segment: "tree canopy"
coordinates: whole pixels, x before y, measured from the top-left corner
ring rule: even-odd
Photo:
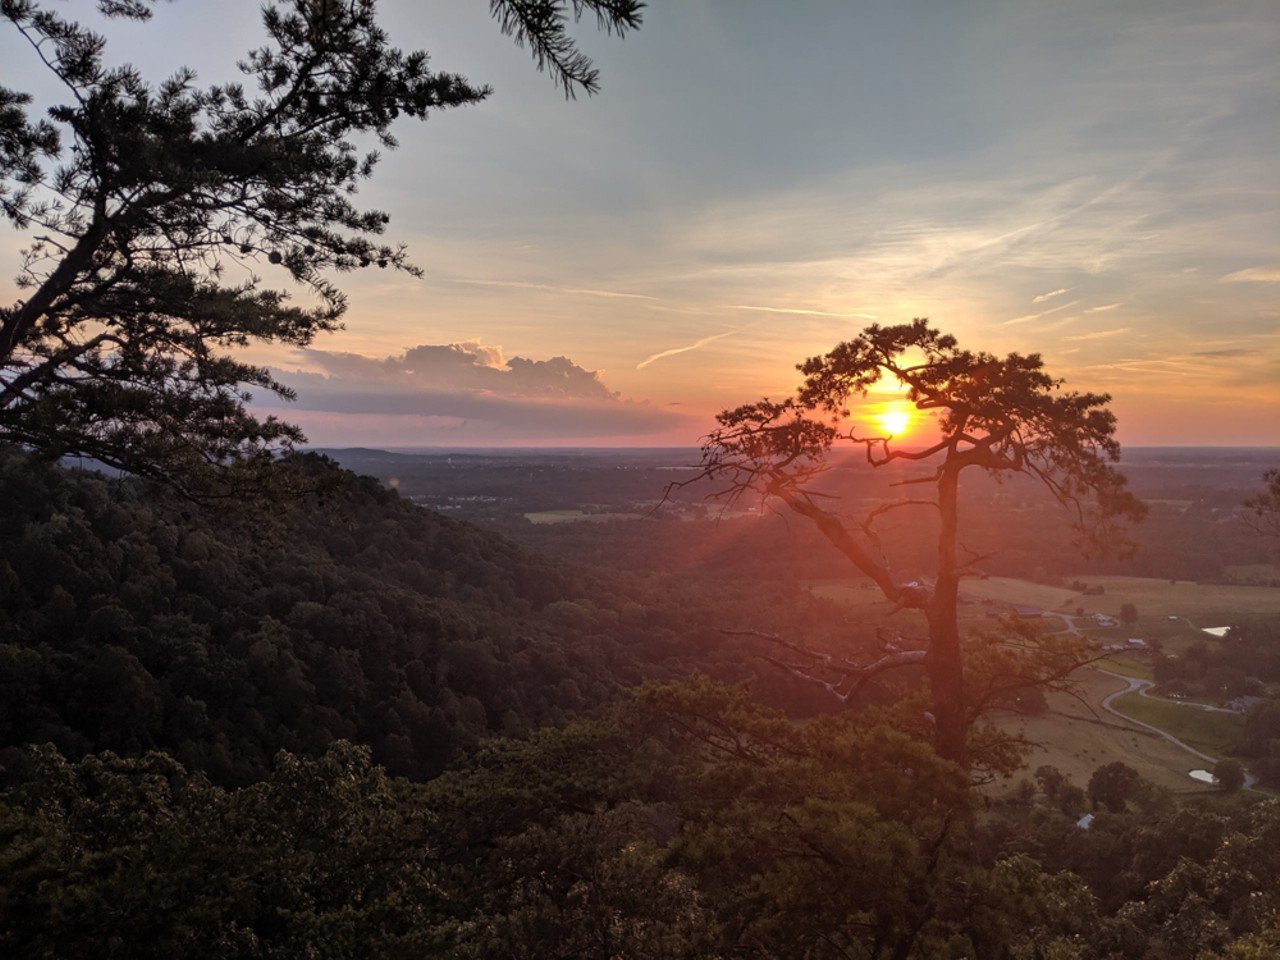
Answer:
[[[956,611],[960,578],[972,568],[960,559],[958,537],[958,490],[961,473],[973,467],[995,475],[1023,474],[1034,478],[1071,511],[1083,546],[1104,549],[1118,545],[1120,521],[1140,518],[1143,506],[1126,490],[1124,477],[1111,465],[1119,458],[1115,416],[1107,409],[1108,395],[1062,391],[1063,381],[1046,373],[1041,356],[1010,354],[1003,358],[961,348],[955,338],[918,319],[909,324],[867,327],[859,336],[797,366],[805,379],[793,396],[777,402],[768,398],[723,412],[704,445],[702,478],[724,482],[717,495],[734,500],[749,494],[778,501],[815,524],[833,545],[897,607],[920,609],[927,617],[930,635],[922,651],[902,651],[851,671],[856,675],[923,661],[929,677],[937,745],[941,755],[964,762],[966,730],[975,718],[974,698],[966,692]],[[932,484],[935,497],[907,497],[881,505],[859,520],[823,506],[829,494],[815,490],[814,483],[831,465],[831,455],[840,447],[860,448],[875,468],[899,461],[929,463],[933,473],[904,482]],[[906,507],[927,507],[938,513],[937,565],[931,582],[898,576],[891,570],[875,525],[887,512]],[[898,447],[891,436],[864,435],[850,419],[852,407],[878,386],[902,389],[916,409],[932,416],[937,436],[920,449]],[[1058,650],[1020,677],[1028,682],[1059,681],[1069,660]]]
[[[0,208],[14,227],[29,234],[18,280],[24,298],[0,310],[0,439],[55,455],[80,455],[200,493],[201,478],[231,476],[224,467],[260,465],[301,438],[298,429],[274,417],[257,418],[244,407],[256,389],[292,396],[266,369],[239,359],[237,350],[255,341],[302,345],[340,325],[347,303],[333,275],[373,266],[417,273],[403,247],[384,240],[389,214],[357,205],[355,192],[373,175],[381,149],[394,148],[393,122],[482,100],[490,88],[429,67],[427,53],[394,48],[378,22],[375,0],[291,0],[266,4],[262,19],[266,40],[238,65],[244,80],[201,86],[188,68],[155,84],[130,65],[110,66],[104,36],[34,0],[2,0],[0,13],[26,40],[65,94],[40,117],[27,93],[0,87]],[[633,0],[494,0],[491,7],[503,30],[527,46],[567,93],[595,91],[599,74],[566,33],[569,19],[592,11],[602,28],[620,33],[639,25],[641,4]],[[293,304],[285,292],[264,287],[258,270],[271,267],[313,297],[308,305]],[[100,0],[103,15],[144,19],[152,13],[150,0]]]
[[[1262,491],[1246,500],[1244,506],[1251,512],[1250,520],[1257,531],[1270,536],[1280,537],[1280,469],[1273,469],[1265,472],[1263,476],[1264,487]]]

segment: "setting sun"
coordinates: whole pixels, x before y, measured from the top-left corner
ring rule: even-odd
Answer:
[[[887,435],[891,437],[899,436],[906,432],[914,418],[914,411],[910,404],[902,401],[884,405],[882,410],[872,416],[877,426]]]

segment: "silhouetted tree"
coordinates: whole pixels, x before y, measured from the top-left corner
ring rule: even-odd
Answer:
[[[1095,807],[1102,805],[1112,812],[1123,812],[1127,802],[1137,794],[1142,782],[1139,773],[1119,760],[1097,768],[1091,776],[1087,788],[1088,797]]]
[[[1251,511],[1250,523],[1259,532],[1267,535],[1280,537],[1280,469],[1273,469],[1265,472],[1263,476],[1265,487],[1261,492],[1245,501],[1244,506]]]
[[[1141,518],[1143,510],[1111,463],[1119,458],[1114,415],[1107,409],[1108,395],[1060,391],[1062,381],[1045,373],[1040,355],[998,357],[959,348],[956,340],[918,319],[910,324],[868,327],[858,337],[798,366],[806,378],[793,397],[778,402],[767,399],[722,412],[704,445],[701,478],[728,483],[717,495],[732,501],[749,494],[776,501],[815,524],[828,540],[898,608],[920,609],[928,620],[929,636],[924,649],[887,654],[876,663],[850,669],[857,676],[923,661],[930,684],[936,748],[943,757],[965,764],[967,732],[985,697],[974,698],[967,689],[957,616],[958,585],[967,568],[960,558],[957,533],[959,483],[964,471],[974,467],[993,475],[1024,474],[1039,480],[1060,503],[1074,511],[1075,526],[1086,546],[1104,550],[1119,544],[1119,521]],[[810,484],[829,467],[830,454],[839,447],[863,447],[868,463],[879,468],[898,461],[932,463],[932,475],[908,482],[931,484],[936,497],[904,498],[882,505],[858,521],[826,506]],[[888,436],[861,436],[849,422],[851,404],[880,383],[903,388],[918,410],[934,414],[939,438],[921,450],[898,449]],[[905,581],[893,574],[875,530],[875,522],[894,509],[926,505],[940,516],[934,582]],[[1021,683],[1063,679],[1072,666],[1059,648],[1042,669],[1029,668]]]
[[[1244,786],[1246,779],[1244,767],[1238,760],[1228,758],[1218,761],[1214,766],[1213,775],[1220,789],[1228,793],[1236,793]]]
[[[0,310],[0,439],[55,455],[81,455],[195,491],[196,480],[231,465],[260,465],[301,438],[297,427],[245,411],[252,388],[292,396],[266,369],[238,360],[235,350],[257,340],[299,345],[337,327],[347,304],[331,275],[373,265],[416,273],[402,248],[382,241],[388,214],[359,208],[351,196],[372,174],[379,155],[355,144],[371,137],[386,149],[396,146],[390,127],[401,115],[422,120],[433,110],[474,103],[490,92],[454,74],[431,71],[426,53],[394,49],[378,25],[375,0],[279,0],[262,10],[267,42],[239,64],[246,80],[201,88],[187,68],[158,84],[148,83],[133,66],[109,67],[102,36],[34,0],[0,0],[0,13],[29,43],[65,95],[37,119],[29,95],[0,87],[0,209],[16,228],[31,232],[18,280],[24,298]],[[568,20],[591,11],[606,30],[622,32],[639,24],[639,0],[496,0],[490,5],[503,30],[528,47],[568,94],[597,89],[597,72],[566,33]],[[262,288],[255,272],[263,263],[279,268],[319,301],[314,307],[294,306],[282,292]],[[105,16],[147,19],[153,0],[98,0]]]

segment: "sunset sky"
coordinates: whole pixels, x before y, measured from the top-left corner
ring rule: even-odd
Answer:
[[[396,129],[402,148],[387,156],[363,199],[392,213],[390,237],[407,242],[424,279],[374,270],[341,279],[352,301],[346,329],[304,351],[256,352],[301,393],[286,413],[327,445],[692,444],[717,409],[793,388],[795,363],[857,333],[868,322],[897,323],[925,315],[972,348],[1040,353],[1074,388],[1112,392],[1123,443],[1280,445],[1280,5],[1273,0],[822,2],[765,3],[752,0],[653,0],[641,30],[621,41],[582,27],[582,44],[601,69],[603,92],[571,103],[491,21],[485,0],[383,0],[384,22],[397,45],[429,49],[434,65],[495,86],[491,100]],[[132,60],[154,79],[187,62],[208,82],[229,79],[231,63],[260,39],[256,2],[177,0],[145,25],[110,26],[111,56]],[[0,42],[5,84],[47,90],[30,53],[7,35]]]

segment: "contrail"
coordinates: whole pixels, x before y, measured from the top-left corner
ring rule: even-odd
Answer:
[[[589,288],[575,288],[528,282],[476,279],[452,278],[453,282],[470,285],[521,288],[609,298],[631,299],[658,302],[660,298],[644,295]]]
[[[1045,311],[1033,314],[1021,316],[1010,320],[1003,321],[1001,325],[1006,326],[1027,323],[1040,318],[1046,316],[1065,310],[1077,304],[1082,301],[1077,299]]]
[[[713,342],[739,332],[744,328],[739,328],[703,338],[689,345],[670,349],[653,354],[639,363],[635,369],[640,370],[658,360],[694,350]]]
[[[1063,338],[1063,342],[1072,341],[1086,341],[1100,339],[1132,331],[1132,327],[1122,327],[1113,329],[1082,334]]]
[[[862,313],[842,313],[794,308],[782,308],[752,305],[726,305],[725,309],[737,309],[771,313],[804,315],[850,319],[861,319],[874,320],[879,319],[877,315]]]

